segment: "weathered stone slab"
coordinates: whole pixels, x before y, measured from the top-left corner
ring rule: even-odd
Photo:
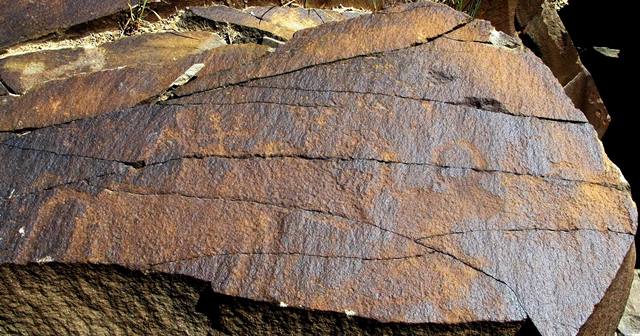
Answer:
[[[142,65],[166,65],[174,63],[180,60],[225,45],[224,41],[216,34],[208,32],[185,32],[181,33],[163,33],[139,35],[104,44],[96,47],[47,50],[12,56],[0,59],[0,76],[3,80],[14,92],[22,94],[34,87],[48,81],[68,78],[83,74],[125,67],[134,67]]]
[[[179,52],[173,53],[171,46],[164,48],[160,42],[153,47],[142,45],[141,56],[126,58],[116,60],[115,56],[107,64],[115,65],[124,63],[126,65],[96,72],[82,73],[68,78],[49,81],[19,97],[6,97],[0,101],[0,131],[24,130],[63,123],[128,107],[150,100],[168,90],[176,79],[195,64],[204,64],[203,73],[212,72],[258,57],[267,52],[267,48],[253,45],[235,46],[218,50],[208,49],[216,45],[205,40],[205,44],[193,49],[182,58]],[[163,61],[157,56],[152,56],[149,63],[145,62],[143,55],[155,52],[162,53],[168,58]],[[54,67],[45,74],[53,75],[57,72],[64,73],[64,66]],[[84,92],[80,96],[73,92]],[[161,63],[154,64],[154,59]],[[132,51],[139,50],[133,47]]]
[[[303,308],[352,315],[384,323],[404,323],[408,331],[425,324],[464,325],[481,322],[501,326],[505,335],[539,332],[543,335],[610,334],[620,317],[603,311],[621,312],[633,260],[633,236],[637,227],[637,211],[622,175],[606,157],[594,131],[541,61],[510,39],[446,7],[434,4],[417,4],[301,31],[271,54],[253,47],[244,51],[257,57],[209,72],[178,89],[177,95],[164,102],[108,111],[53,126],[42,126],[24,133],[10,127],[0,136],[4,172],[0,177],[0,263],[28,269],[36,262],[113,264],[144,272],[180,275],[208,282],[215,293]],[[477,334],[495,334],[494,330],[477,329]]]
[[[333,11],[318,9],[306,9],[298,7],[282,7],[278,6],[258,7],[248,7],[241,10],[231,8],[224,6],[211,6],[209,7],[196,7],[190,9],[191,13],[196,16],[220,24],[229,24],[241,31],[246,35],[252,31],[254,35],[258,35],[263,34],[269,37],[284,41],[291,39],[294,33],[300,30],[317,26],[321,24],[345,20],[350,17]]]
[[[38,335],[54,335],[65,334],[69,330],[81,330],[91,334],[106,333],[138,334],[249,335],[263,332],[275,335],[295,335],[299,336],[323,334],[330,335],[370,335],[371,331],[402,336],[442,336],[474,334],[480,329],[488,335],[515,335],[522,327],[522,323],[503,323],[481,322],[449,325],[437,324],[421,324],[387,323],[348,315],[343,312],[313,311],[296,307],[285,307],[279,303],[269,303],[229,296],[213,292],[209,283],[182,276],[137,271],[106,265],[73,265],[47,263],[38,265],[0,265],[0,278],[7,281],[0,282],[0,304],[10,308],[3,311],[3,317],[15,323],[0,326],[0,332],[19,333],[30,329],[34,321],[42,322],[38,330]],[[51,317],[50,311],[59,314],[63,323],[46,323]],[[20,304],[15,303],[15,292],[22,298]],[[121,311],[113,311],[113,307],[128,307]],[[91,293],[92,300],[87,300],[86,293]],[[106,319],[102,312],[110,312]]]
[[[534,1],[518,1],[515,20],[522,29],[520,36],[527,41],[529,47],[537,53],[551,70],[564,88],[566,93],[572,100],[575,106],[582,111],[598,133],[599,137],[603,136],[610,122],[610,118],[593,79],[586,68],[582,64],[577,51],[555,8],[550,3],[538,0]]]
[[[283,40],[289,40],[293,35],[294,31],[262,19],[251,13],[227,7],[228,6],[212,6],[210,7],[197,7],[191,9],[192,14],[197,16],[217,23],[230,24],[243,29],[249,29]]]
[[[43,1],[14,0],[0,2],[0,11],[1,15],[0,20],[0,49],[4,49],[17,43],[39,37],[63,28],[113,14],[128,8],[129,3],[134,4],[138,1],[120,0],[103,1],[99,0],[85,0],[81,1],[69,0]]]

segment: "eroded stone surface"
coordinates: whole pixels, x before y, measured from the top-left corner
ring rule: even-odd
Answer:
[[[224,6],[211,6],[209,7],[196,7],[190,9],[191,13],[196,16],[213,22],[219,24],[228,24],[240,31],[245,35],[256,35],[256,39],[261,39],[262,35],[278,39],[284,41],[291,39],[294,33],[302,29],[314,27],[325,23],[345,20],[351,16],[320,9],[315,9],[311,10],[298,7],[250,7],[240,10],[231,8]]]
[[[222,47],[224,51],[216,51],[221,42],[217,35],[209,33],[194,33],[195,37],[167,34],[163,37],[147,38],[151,43],[133,43],[125,40],[117,43],[113,55],[107,52],[103,62],[92,72],[83,72],[83,66],[61,65],[68,54],[66,51],[56,53],[56,60],[48,61],[49,66],[39,75],[32,77],[20,77],[16,82],[31,83],[31,78],[38,82],[47,76],[55,76],[59,73],[69,77],[45,82],[20,96],[6,96],[0,99],[0,131],[25,130],[63,123],[136,105],[143,102],[152,100],[170,88],[174,81],[194,65],[202,64],[202,74],[214,72],[261,56],[268,51],[266,47],[250,45]],[[197,45],[191,46],[194,42],[187,42],[187,47],[174,43],[176,38],[189,41],[196,40]],[[42,56],[28,56],[27,63],[31,65],[39,63],[34,60]],[[119,48],[131,46],[129,57],[118,57],[128,49]],[[90,63],[97,60],[85,55],[79,58]],[[143,55],[158,53],[148,58]],[[207,37],[202,39],[197,38],[198,35]],[[70,68],[69,74],[63,69]],[[11,64],[11,59],[7,59],[7,63]]]
[[[409,325],[401,323],[386,323],[348,315],[343,312],[326,312],[290,307],[284,303],[266,303],[214,293],[209,283],[188,277],[127,270],[121,267],[94,265],[47,264],[11,265],[0,266],[0,304],[7,309],[0,310],[0,320],[14,322],[10,324],[0,324],[0,332],[11,334],[29,333],[36,328],[39,335],[55,335],[66,334],[71,330],[87,334],[177,334],[200,335],[328,335],[346,334],[351,335],[369,335],[373,334],[438,336],[475,335],[481,330],[488,335],[499,336],[516,335],[528,326],[522,323],[486,322],[448,325],[440,324],[425,324]],[[21,300],[16,303],[16,295]]]
[[[5,220],[0,227],[0,262],[7,264],[42,262],[117,264],[130,269],[184,275],[208,282],[217,293],[323,311],[344,312],[386,323],[454,325],[481,321],[521,326],[528,318],[542,335],[596,334],[603,329],[588,321],[605,321],[597,325],[615,325],[615,317],[600,313],[602,306],[618,309],[622,302],[633,240],[638,215],[623,178],[604,153],[593,128],[565,95],[562,87],[540,60],[513,40],[447,7],[433,4],[416,4],[298,32],[288,43],[269,53],[254,47],[244,50],[256,57],[208,72],[175,91],[177,96],[163,102],[107,111],[61,124],[20,132],[8,125],[0,135],[0,167],[8,173],[0,175],[0,213]],[[220,58],[238,51],[231,46],[215,50]],[[59,118],[61,111],[49,110],[51,118]]]
[[[20,42],[36,38],[57,30],[105,16],[127,9],[129,4],[136,4],[137,0],[113,0],[109,1],[95,0],[78,1],[70,0],[39,1],[21,0],[3,1],[0,5],[1,20],[0,25],[0,50]]]
[[[148,34],[136,36],[108,43],[95,47],[48,50],[12,56],[0,59],[0,77],[14,92],[22,94],[34,87],[48,81],[69,78],[81,74],[125,67],[134,67],[142,65],[162,65],[166,66],[179,60],[225,45],[224,41],[216,34],[209,32],[199,32],[194,32]]]
[[[610,118],[593,79],[587,70],[582,64],[577,51],[553,4],[545,1],[535,0],[537,1],[519,1],[517,6],[516,19],[521,29],[520,35],[550,68],[563,86],[567,94],[572,100],[576,107],[582,111],[598,133],[599,137],[603,136],[610,122]]]

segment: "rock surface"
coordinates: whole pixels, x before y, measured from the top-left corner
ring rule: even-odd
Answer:
[[[181,309],[187,328],[233,328],[234,321],[211,321],[211,316],[193,309],[194,301],[203,301],[203,281],[214,293],[247,299],[234,306],[239,315],[261,316],[267,310],[288,321],[313,320],[362,333],[363,320],[343,319],[352,314],[382,328],[418,334],[443,326],[482,335],[513,335],[526,331],[549,335],[597,335],[614,332],[627,296],[634,259],[633,237],[637,226],[637,212],[624,179],[602,150],[594,129],[566,95],[551,71],[532,53],[507,36],[443,5],[416,4],[299,31],[291,40],[271,53],[247,46],[245,60],[232,63],[236,45],[211,50],[218,58],[199,59],[209,70],[178,89],[170,100],[148,104],[131,103],[127,106],[96,100],[99,112],[75,112],[71,106],[60,109],[26,100],[18,111],[14,104],[0,115],[0,219],[0,284],[11,289],[0,297],[3,305],[13,307],[20,301],[46,306],[45,312],[0,313],[0,330],[32,330],[36,324],[57,325],[56,318],[76,321],[106,315],[115,324],[135,323],[135,317],[120,314],[121,299],[101,299],[102,291],[128,283],[145,298],[151,290],[159,292],[156,302],[141,304],[137,314],[163,317],[157,305]],[[73,316],[50,315],[74,299],[78,287],[93,295],[104,313],[90,311]],[[52,279],[73,279],[61,290],[61,304],[41,294]],[[243,310],[266,302],[301,308],[296,310],[255,309],[248,313]],[[88,264],[118,265],[132,271],[105,268],[82,266]],[[93,95],[84,87],[65,96]],[[69,326],[80,333],[89,327],[79,322]],[[183,297],[166,298],[173,285]],[[292,333],[300,322],[278,327]],[[266,329],[262,321],[241,324]],[[164,284],[170,275],[187,276]],[[332,326],[315,332],[331,334]]]
[[[251,30],[258,38],[262,38],[263,34],[269,37],[284,41],[291,39],[295,32],[302,29],[314,27],[325,23],[345,20],[350,17],[337,12],[318,9],[310,10],[298,7],[249,7],[241,10],[231,8],[224,6],[211,6],[209,7],[196,7],[190,9],[191,13],[196,16],[220,24],[228,24],[237,29],[244,31],[246,36],[247,30]]]
[[[598,133],[601,138],[607,129],[611,119],[594,81],[589,72],[582,63],[575,47],[554,6],[546,1],[537,0],[535,1],[518,1],[516,20],[521,29],[520,36],[542,59],[550,68],[576,106],[582,111]]]
[[[23,95],[0,98],[0,131],[25,130],[59,124],[132,106],[155,98],[171,87],[172,83],[194,65],[204,64],[203,73],[214,72],[236,63],[242,63],[267,52],[266,48],[249,44],[240,46],[229,46],[225,53],[215,48],[226,44],[218,35],[207,32],[189,32],[177,35],[169,33],[144,35],[119,41],[102,47],[86,49],[67,49],[39,52],[8,57],[0,60],[0,75],[14,91]]]
[[[108,1],[98,0],[85,0],[81,1],[67,0],[42,1],[20,0],[2,1],[0,5],[0,40],[0,50],[20,42],[36,38],[53,32],[59,29],[82,23],[118,12],[127,9],[129,4],[136,4],[137,0],[112,0]]]
[[[620,322],[618,329],[619,333],[625,336],[639,335],[640,333],[640,270],[635,270],[633,278],[633,282],[629,296],[629,299],[625,307],[624,314]]]

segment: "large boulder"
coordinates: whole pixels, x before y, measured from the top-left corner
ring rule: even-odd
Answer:
[[[0,305],[12,308],[0,311],[0,331],[8,333],[90,333],[117,327],[122,333],[139,331],[308,334],[360,333],[513,335],[527,333],[547,335],[601,335],[615,331],[631,282],[637,214],[622,175],[606,157],[594,129],[574,106],[549,68],[516,40],[445,6],[430,3],[409,5],[300,31],[275,51],[251,55],[236,63],[197,59],[205,66],[198,78],[175,89],[169,99],[129,107],[97,101],[98,111],[69,117],[69,109],[47,107],[0,110],[0,260]],[[238,51],[227,46],[217,49],[221,55]],[[87,91],[66,91],[66,95],[81,97]],[[28,127],[13,120],[32,120]],[[177,315],[175,325],[166,322]]]

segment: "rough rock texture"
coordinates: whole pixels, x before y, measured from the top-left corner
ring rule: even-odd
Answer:
[[[607,129],[611,119],[591,75],[581,62],[577,51],[558,14],[556,9],[562,1],[536,0],[482,0],[476,16],[482,19],[490,21],[496,29],[514,37],[521,38],[525,45],[536,53],[551,70],[564,88],[566,93],[571,99],[576,107],[582,111],[598,133],[600,139]],[[385,5],[392,5],[406,1],[387,0]]]
[[[0,96],[3,96],[9,94],[9,92],[2,82],[0,82]]]
[[[598,133],[599,137],[603,136],[610,122],[610,117],[604,104],[594,81],[587,69],[583,66],[576,49],[554,6],[550,2],[538,1],[519,1],[516,18],[517,24],[521,27],[520,36],[542,59],[550,68],[563,86],[567,94],[572,100],[577,108],[581,109],[589,121],[594,127]]]
[[[0,131],[25,130],[63,123],[135,105],[155,98],[170,88],[175,80],[196,64],[204,64],[203,73],[216,71],[234,64],[258,57],[267,52],[266,48],[249,44],[241,46],[230,46],[222,53],[216,48],[225,44],[218,35],[207,32],[189,32],[177,35],[169,33],[145,35],[116,42],[102,47],[86,49],[65,49],[18,55],[0,60],[0,76],[7,79],[6,83],[17,92],[26,91],[20,96],[6,96],[0,99]]]
[[[71,279],[70,288],[96,288],[79,264],[112,264],[153,274],[130,273],[143,296],[164,281],[148,278],[181,275],[209,283],[213,293],[303,308],[283,313],[289,321],[298,321],[306,314],[329,325],[358,328],[337,315],[354,315],[381,326],[412,334],[443,325],[482,335],[540,332],[544,335],[600,335],[613,332],[628,291],[638,214],[625,181],[604,153],[593,128],[567,97],[550,70],[533,54],[511,38],[441,4],[415,4],[297,32],[291,40],[271,53],[211,71],[178,88],[168,101],[106,111],[49,127],[64,111],[50,109],[46,116],[28,108],[19,112],[38,126],[25,133],[11,125],[12,110],[0,117],[6,127],[0,135],[0,237],[0,282],[11,288],[33,288],[2,296],[3,304],[16,307],[17,302],[49,302],[38,289],[55,278]],[[0,317],[2,328],[28,329],[41,319],[54,326],[56,316],[6,313]],[[184,288],[184,298],[157,298],[167,306],[192,306],[197,290]],[[200,323],[204,317],[185,307],[185,319]],[[123,274],[115,273],[103,281],[123,284]],[[118,323],[121,314],[96,313]],[[51,261],[77,266],[34,265]],[[101,305],[120,307],[118,298]],[[233,321],[212,323],[232,329]],[[335,334],[331,326],[316,333]],[[240,303],[241,310],[259,303]],[[158,310],[148,303],[141,311]],[[249,316],[263,316],[258,307]],[[286,331],[298,330],[295,322]]]
[[[636,335],[640,334],[640,270],[635,270],[633,278],[633,282],[629,296],[629,300],[626,305],[618,330],[622,335],[627,336]]]
[[[298,7],[249,7],[242,10],[235,9],[224,6],[212,6],[210,7],[201,7],[191,8],[190,10],[193,15],[212,21],[219,24],[229,24],[233,27],[246,33],[250,30],[261,39],[261,34],[284,41],[291,39],[295,32],[302,29],[314,27],[327,22],[341,21],[349,17],[336,12],[318,9],[310,10]]]
[[[615,0],[602,7],[599,3],[586,1],[572,0],[570,5],[565,7],[559,12],[580,54],[581,59],[590,71],[599,87],[603,99],[612,117],[612,122],[602,141],[608,155],[620,168],[631,186],[632,197],[636,200],[640,199],[640,160],[637,160],[637,151],[632,150],[630,144],[640,143],[640,135],[636,127],[640,122],[640,115],[629,111],[629,106],[634,106],[636,91],[634,86],[627,84],[633,82],[640,48],[636,48],[636,41],[619,32],[626,31],[629,22],[634,22],[640,9],[640,3]],[[609,57],[596,50],[594,46],[608,47],[619,50],[618,58]],[[636,235],[636,246],[640,246],[640,236]],[[640,257],[635,267],[640,269]]]
[[[34,1],[28,0],[12,0],[0,2],[0,50],[20,42],[36,38],[57,30],[112,14],[127,9],[129,3],[136,4],[137,0],[85,0],[81,1],[67,0]]]
[[[490,335],[526,335],[532,330],[529,324],[523,327],[520,323],[498,323],[484,322],[449,325],[427,324],[409,325],[398,323],[381,323],[373,320],[347,316],[343,313],[312,311],[295,307],[284,307],[277,303],[266,303],[214,293],[208,283],[187,277],[157,273],[145,274],[118,267],[100,266],[73,266],[51,263],[49,264],[24,266],[10,265],[0,267],[0,277],[8,281],[0,282],[0,304],[7,309],[0,318],[14,322],[10,324],[0,323],[0,331],[4,334],[18,334],[27,330],[37,330],[37,335],[57,335],[77,332],[88,335],[104,334],[219,335],[415,335],[435,336],[476,335],[482,333]],[[14,294],[19,293],[22,302],[16,302]],[[52,316],[60,319],[52,322]]]
[[[134,68],[143,65],[160,65],[168,68],[178,61],[191,56],[197,55],[225,44],[218,35],[208,32],[184,32],[182,33],[164,33],[140,35],[93,47],[57,49],[21,54],[0,59],[0,77],[8,87],[17,93],[22,94],[48,81],[64,79],[76,76],[80,74],[116,69],[121,67]]]

